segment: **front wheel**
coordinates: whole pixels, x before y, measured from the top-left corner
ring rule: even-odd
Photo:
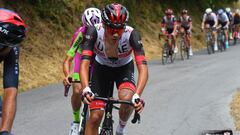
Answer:
[[[169,53],[168,44],[164,44],[164,45],[162,49],[162,64],[165,65],[166,64],[169,57]]]
[[[88,109],[88,105],[84,104],[83,109],[81,114],[81,118],[79,128],[79,135],[85,135],[85,131],[86,121],[89,116]]]
[[[182,60],[189,59],[189,48],[184,41],[182,41],[180,47],[180,52],[181,58]]]
[[[171,50],[169,51],[170,55],[171,63],[173,63],[174,62],[176,57],[176,52],[175,54],[173,50]]]
[[[207,50],[208,54],[211,54],[212,52],[212,43],[209,39],[207,42]]]
[[[110,130],[104,130],[103,132],[103,129],[99,135],[113,135],[113,132]]]

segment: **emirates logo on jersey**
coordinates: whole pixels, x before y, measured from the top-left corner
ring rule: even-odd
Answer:
[[[9,31],[6,29],[2,27],[0,27],[0,32],[4,33],[4,34],[8,35]]]

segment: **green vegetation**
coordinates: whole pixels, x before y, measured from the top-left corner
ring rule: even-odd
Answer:
[[[165,9],[170,7],[174,9],[177,16],[181,9],[185,8],[189,10],[190,14],[193,18],[194,30],[194,39],[193,43],[196,50],[204,45],[199,41],[204,40],[198,26],[201,20],[204,9],[210,6],[216,9],[222,7],[230,6],[237,0],[186,0],[182,1],[176,0],[90,0],[86,1],[80,0],[8,0],[0,0],[0,6],[13,10],[20,14],[28,26],[27,38],[24,42],[21,51],[21,63],[20,67],[21,71],[20,80],[20,90],[24,90],[45,85],[52,83],[61,81],[63,76],[61,67],[65,55],[65,51],[68,47],[72,36],[74,32],[81,24],[81,14],[85,8],[94,6],[102,9],[107,4],[114,2],[120,3],[126,6],[130,13],[129,25],[130,25],[138,29],[142,34],[144,46],[146,51],[147,58],[151,59],[155,59],[160,57],[161,48],[159,44],[158,34],[160,29],[159,25]]]

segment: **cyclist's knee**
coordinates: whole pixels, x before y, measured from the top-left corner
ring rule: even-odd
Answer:
[[[82,87],[80,83],[74,83],[73,86],[73,94],[76,95],[81,95],[82,93]]]
[[[125,89],[120,89],[119,91],[119,95],[118,95],[120,100],[129,100],[130,101],[131,100],[134,93],[134,91],[130,89],[124,88]]]
[[[93,126],[99,127],[98,126],[100,125],[101,121],[102,118],[104,113],[103,112],[102,110],[91,110],[90,114],[89,123]]]

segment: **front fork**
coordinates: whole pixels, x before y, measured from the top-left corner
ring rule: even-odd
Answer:
[[[113,103],[108,103],[106,106],[105,111],[105,115],[104,120],[102,125],[102,129],[101,130],[100,135],[103,135],[103,133],[108,132],[110,131],[112,135],[113,135],[113,126],[112,113]]]

